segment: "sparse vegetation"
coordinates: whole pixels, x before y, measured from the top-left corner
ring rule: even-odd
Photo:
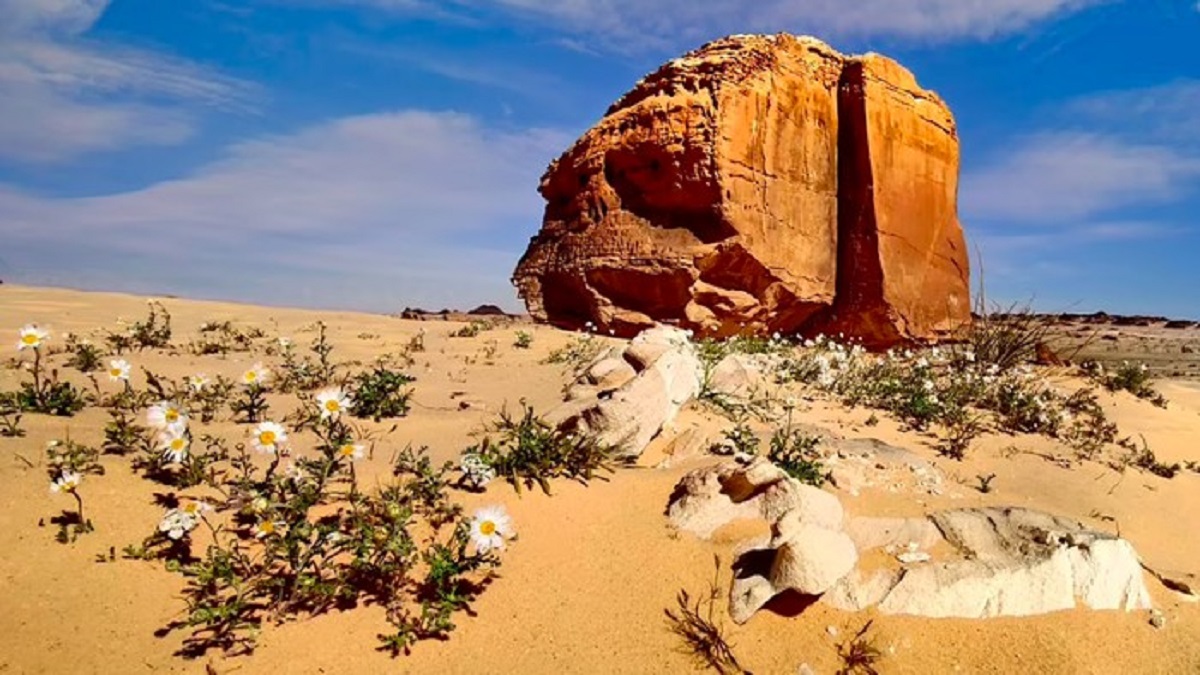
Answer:
[[[1084,373],[1092,380],[1111,392],[1125,391],[1141,399],[1146,400],[1159,407],[1167,408],[1168,400],[1151,386],[1153,379],[1146,365],[1124,361],[1113,370],[1107,370],[1100,362],[1088,361],[1080,365]]]
[[[482,441],[463,452],[476,458],[520,491],[522,487],[531,488],[537,484],[545,493],[550,494],[550,480],[557,478],[569,478],[585,483],[599,477],[600,472],[613,472],[616,462],[616,449],[604,444],[592,435],[581,433],[568,433],[554,427],[536,415],[533,409],[522,401],[522,414],[516,418],[506,410],[501,412],[498,419],[487,427]]]
[[[351,389],[354,402],[353,414],[360,418],[371,418],[377,422],[386,419],[402,417],[409,413],[412,391],[409,385],[415,381],[413,377],[380,364],[370,371],[361,373],[351,381]]]
[[[684,650],[694,658],[698,665],[708,668],[722,675],[748,675],[749,671],[742,667],[734,654],[733,647],[725,636],[725,628],[717,613],[722,593],[719,581],[721,563],[719,558],[714,557],[714,577],[706,594],[694,600],[685,589],[681,589],[677,597],[677,608],[664,610],[671,631],[684,641]]]
[[[533,335],[526,331],[517,331],[514,343],[514,347],[520,349],[530,349],[533,342]]]
[[[879,675],[878,664],[884,659],[884,652],[877,646],[875,638],[869,633],[873,625],[872,620],[867,622],[854,635],[838,646],[838,654],[842,662],[837,675]]]

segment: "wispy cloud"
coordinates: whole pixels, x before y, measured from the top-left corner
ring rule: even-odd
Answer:
[[[538,23],[569,34],[586,36],[604,45],[626,49],[676,49],[682,45],[732,32],[788,30],[834,37],[866,37],[883,36],[925,40],[986,39],[1018,31],[1050,19],[1113,0],[860,0],[851,3],[840,0],[761,0],[752,3],[739,0],[560,0],[552,2],[536,0],[326,0],[339,4],[354,4],[416,16],[431,10],[460,15],[499,13]]]
[[[1073,275],[1079,287],[1112,288],[1111,261],[1137,249],[1144,257],[1157,239],[1189,247],[1199,234],[1197,224],[1179,216],[1178,208],[1200,194],[1200,140],[1187,130],[1196,127],[1195,111],[1200,103],[1200,85],[1184,80],[1147,88],[1102,92],[1059,103],[1054,110],[1043,110],[1044,129],[1011,139],[987,161],[964,174],[961,186],[961,211],[972,242],[983,252],[986,274],[1003,280],[1010,297],[1027,296],[1047,282],[1054,289],[1063,277]]]
[[[1171,147],[1126,141],[1118,137],[1080,131],[1066,131],[1036,134],[1019,140],[994,162],[966,175],[962,184],[963,212],[971,219],[1017,223],[1070,223],[1104,214],[1123,207],[1158,204],[1175,200],[1193,188],[1200,175],[1200,157],[1188,154]]]
[[[87,34],[106,9],[110,0],[0,0],[0,97],[0,160],[42,162],[62,161],[87,152],[118,148],[133,144],[165,144],[181,142],[192,134],[194,122],[191,114],[180,102],[230,109],[245,109],[255,93],[254,86],[219,74],[207,68],[171,56],[88,39]]]
[[[4,223],[6,248],[14,251],[17,278],[45,282],[125,270],[124,288],[143,291],[183,287],[189,293],[220,295],[233,283],[230,293],[261,301],[389,309],[398,303],[463,304],[498,299],[513,307],[507,278],[528,237],[539,227],[542,203],[535,190],[541,170],[569,139],[554,130],[499,131],[461,114],[410,111],[343,118],[293,133],[247,141],[228,148],[223,158],[182,179],[158,183],[137,191],[75,199],[50,199],[0,187],[0,223]]]

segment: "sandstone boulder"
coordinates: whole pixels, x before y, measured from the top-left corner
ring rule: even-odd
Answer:
[[[701,385],[701,364],[684,331],[665,327],[647,331],[633,340],[621,357],[628,369],[606,356],[588,367],[581,380],[568,390],[569,401],[547,415],[547,420],[564,430],[595,435],[599,441],[619,448],[619,457],[637,458],[668,422],[673,420],[683,406],[699,394]],[[592,381],[614,383],[622,380],[626,382],[615,389],[601,389]]]
[[[671,323],[717,337],[746,332],[841,332],[878,347],[939,336],[969,321],[968,257],[956,213],[958,142],[953,119],[946,105],[899,65],[880,56],[846,57],[814,38],[781,35],[727,37],[664,65],[614,104],[603,119],[550,166],[539,188],[547,203],[543,225],[514,272],[514,281],[533,318],[576,330],[589,322],[627,337],[657,323]]]

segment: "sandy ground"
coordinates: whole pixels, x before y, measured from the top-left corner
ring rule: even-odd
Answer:
[[[152,530],[162,512],[151,501],[157,487],[132,473],[121,458],[105,457],[107,476],[89,477],[84,488],[97,531],[66,547],[54,542],[52,528],[38,526],[67,506],[64,496],[50,495],[41,456],[45,441],[68,434],[82,442],[99,442],[106,413],[92,408],[72,419],[27,416],[25,438],[0,441],[0,673],[236,672],[241,673],[509,672],[532,673],[676,673],[696,670],[663,617],[681,588],[701,595],[712,578],[714,554],[728,564],[733,547],[750,533],[734,527],[707,543],[672,531],[663,512],[672,487],[686,471],[714,460],[700,458],[661,469],[641,465],[589,486],[556,482],[553,497],[493,484],[485,495],[463,495],[464,504],[504,503],[521,536],[505,554],[500,574],[447,642],[421,643],[410,656],[395,659],[376,651],[375,635],[385,627],[381,609],[368,607],[266,628],[254,656],[187,661],[173,655],[182,636],[155,637],[155,631],[181,614],[180,578],[151,562],[96,563],[96,555],[139,541]],[[743,665],[755,673],[794,673],[803,662],[824,674],[838,669],[837,643],[873,617],[878,643],[888,653],[879,670],[885,673],[1200,673],[1200,609],[1150,579],[1151,593],[1168,621],[1162,630],[1150,627],[1146,613],[1072,611],[1031,618],[975,621],[846,614],[819,604],[803,609],[778,603],[728,634]],[[1038,456],[1060,450],[1045,438],[992,436],[981,440],[962,464],[939,459],[926,438],[904,432],[886,417],[877,427],[862,426],[869,412],[813,401],[799,419],[852,436],[870,436],[911,449],[935,463],[956,482],[938,498],[867,489],[856,497],[838,494],[853,515],[905,515],[979,504],[1029,506],[1072,517],[1129,538],[1150,566],[1200,575],[1200,475],[1186,472],[1171,480],[1089,464],[1066,470]],[[428,351],[417,355],[416,407],[366,464],[378,471],[386,466],[391,450],[409,443],[429,445],[435,458],[455,459],[482,424],[523,397],[540,411],[554,406],[567,379],[562,367],[540,362],[572,336],[544,327],[510,325],[469,338],[448,338],[462,323],[408,321],[377,315],[291,310],[163,298],[175,318],[176,344],[194,337],[201,322],[228,319],[306,344],[314,335],[304,329],[320,318],[329,324],[338,359],[368,362],[382,353],[397,351],[423,328]],[[145,298],[0,285],[0,331],[12,337],[27,322],[84,335],[144,316]],[[1124,433],[1143,434],[1163,461],[1200,460],[1200,386],[1165,380],[1160,387],[1172,402],[1165,411],[1125,395],[1104,397],[1105,406]],[[177,377],[196,372],[238,374],[262,354],[198,357],[147,352],[128,357],[132,364]],[[971,488],[977,474],[996,473],[995,492],[984,495]],[[511,347],[518,328],[534,334],[532,350]],[[21,374],[0,368],[0,389],[13,389]],[[684,416],[718,425],[715,414],[694,408]],[[222,422],[212,429],[235,438],[243,429]],[[495,356],[485,354],[494,339]]]

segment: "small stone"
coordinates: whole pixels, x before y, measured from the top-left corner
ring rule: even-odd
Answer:
[[[899,561],[905,564],[915,564],[928,562],[932,559],[929,553],[919,552],[906,552],[896,556]]]
[[[816,675],[816,671],[807,663],[803,663],[798,667],[797,671],[797,675]]]
[[[1161,629],[1165,627],[1166,623],[1165,615],[1159,609],[1150,609],[1150,617],[1149,621],[1150,625],[1156,629]]]
[[[839,634],[839,629],[835,626],[831,625],[827,627],[826,631],[829,636],[836,638]]]

